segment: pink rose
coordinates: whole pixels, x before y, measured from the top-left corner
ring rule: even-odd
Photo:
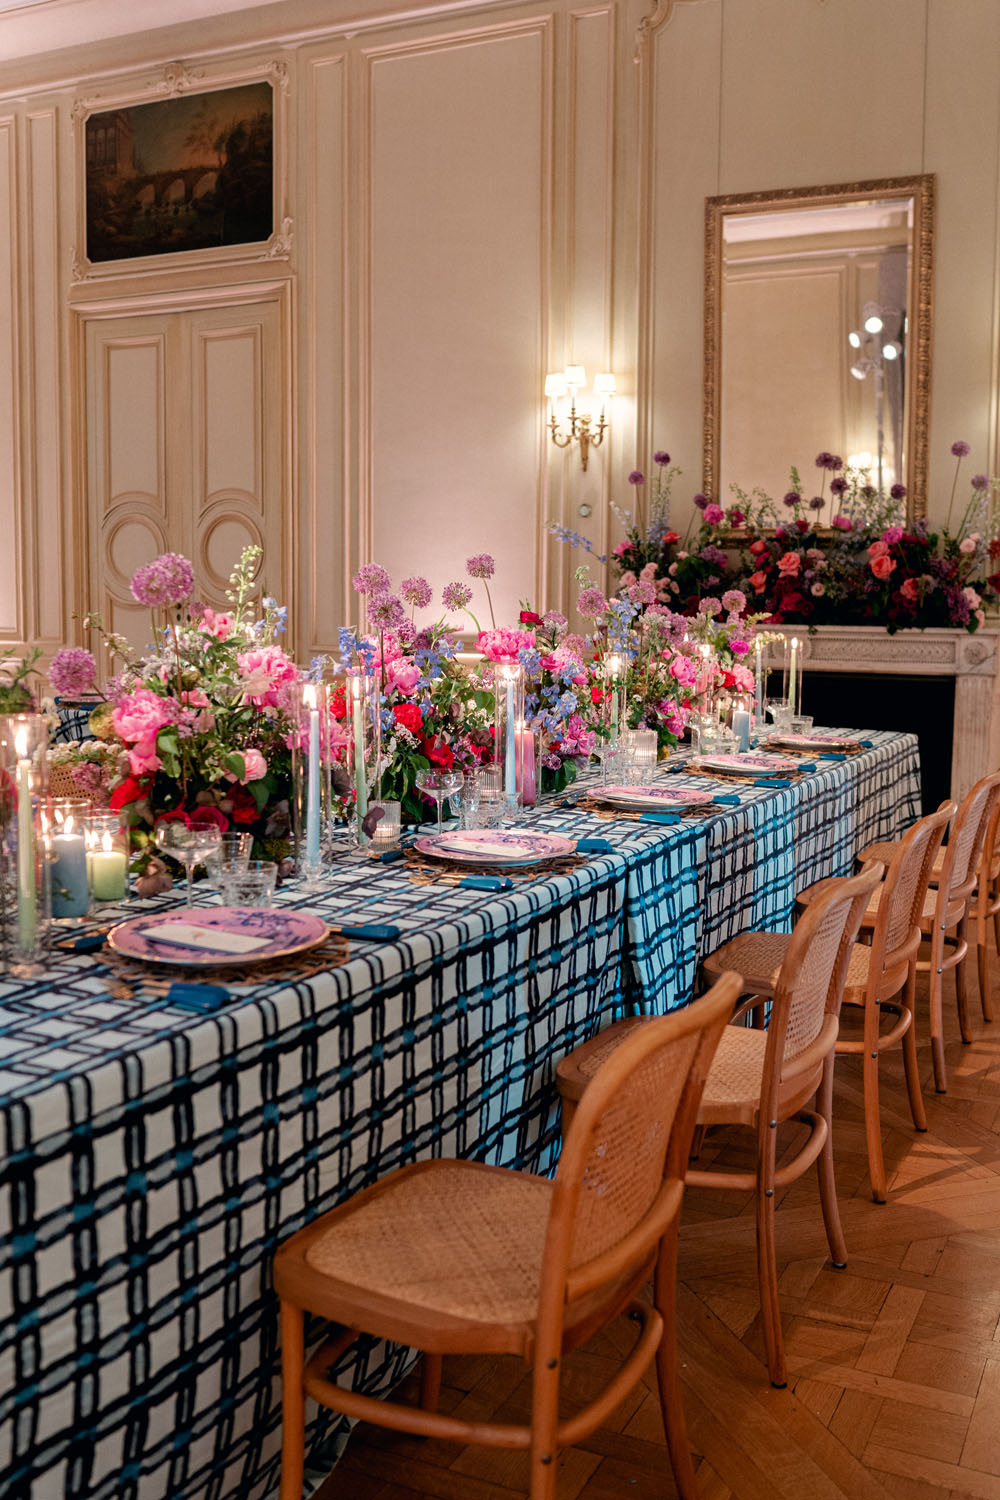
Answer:
[[[874,576],[883,581],[887,580],[896,567],[896,561],[886,556],[880,555],[872,559],[871,564],[871,568]]]
[[[748,580],[749,585],[758,593],[763,591],[767,582],[767,577],[765,573],[758,571],[751,575]]]
[[[883,540],[878,540],[870,545],[867,550],[869,556],[873,561],[887,557],[889,549],[887,543]]]
[[[800,571],[801,561],[799,554],[788,550],[778,560],[779,571],[783,577],[796,577]]]
[[[815,580],[810,587],[810,593],[816,597],[822,597],[825,593],[825,587],[823,583]]]
[[[959,552],[963,554],[969,554],[975,551],[976,543],[971,537],[965,537],[959,544]]]
[[[758,556],[767,550],[767,544],[761,539],[757,539],[749,545],[749,552],[755,556]]]
[[[843,531],[849,531],[853,529],[853,524],[849,516],[842,515],[836,515],[831,522],[832,526]]]
[[[914,603],[918,602],[919,598],[919,580],[913,577],[909,577],[905,579],[900,587],[900,594],[907,602]]]
[[[241,752],[244,760],[244,776],[238,780],[243,784],[261,779],[266,775],[268,767],[264,756],[257,748],[246,748]]]

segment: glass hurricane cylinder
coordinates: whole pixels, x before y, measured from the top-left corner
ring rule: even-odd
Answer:
[[[129,834],[118,812],[92,811],[85,822],[86,858],[88,881],[92,902],[115,903],[126,900],[128,889]]]
[[[366,846],[371,840],[363,825],[371,802],[378,799],[381,762],[381,698],[378,678],[371,674],[353,673],[348,676],[346,695],[348,718],[348,766],[355,799],[355,814],[352,826],[352,837],[359,846]]]
[[[493,671],[494,709],[494,762],[501,770],[506,817],[514,817],[523,802],[523,764],[518,770],[524,734],[525,673],[519,663],[495,663]]]
[[[44,944],[50,916],[50,890],[47,859],[47,759],[48,727],[43,715],[18,714],[0,717],[0,882],[4,886],[0,907],[3,915],[5,957],[10,972],[17,977],[30,977],[42,973]]]
[[[87,798],[51,797],[43,817],[47,827],[47,852],[52,917],[54,921],[79,922],[86,918],[91,908],[86,855],[86,820],[92,809]]]
[[[308,886],[315,886],[322,881],[324,858],[328,845],[332,804],[332,724],[330,714],[330,687],[326,683],[296,683],[292,695],[292,713],[293,717],[292,746],[293,829],[295,842],[297,875]]]

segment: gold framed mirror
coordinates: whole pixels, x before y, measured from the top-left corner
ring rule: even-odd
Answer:
[[[708,497],[726,505],[734,483],[747,493],[758,488],[780,503],[794,465],[808,495],[818,452],[834,452],[870,475],[870,482],[887,490],[895,483],[906,484],[908,518],[925,514],[931,353],[934,176],[922,176],[714,197],[706,199],[704,364],[703,489]]]

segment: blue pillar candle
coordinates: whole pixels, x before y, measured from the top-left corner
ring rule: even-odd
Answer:
[[[734,710],[732,717],[732,728],[737,740],[737,749],[740,754],[748,751],[750,746],[750,738],[751,716],[748,710],[741,706]]]
[[[74,832],[70,829],[52,834],[50,845],[51,854],[49,867],[53,918],[79,918],[87,915],[90,907],[90,896],[88,887],[85,842],[83,835]]]

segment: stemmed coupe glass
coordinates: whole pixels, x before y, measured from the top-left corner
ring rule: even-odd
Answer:
[[[216,827],[192,827],[181,821],[170,821],[157,824],[155,832],[155,842],[160,851],[184,866],[186,874],[186,905],[190,908],[193,904],[193,870],[196,865],[218,855],[221,845],[220,830]]]
[[[442,832],[442,811],[443,801],[458,790],[462,786],[463,780],[462,774],[454,770],[432,769],[418,771],[415,780],[417,788],[435,801],[437,812],[437,827],[438,833]]]

